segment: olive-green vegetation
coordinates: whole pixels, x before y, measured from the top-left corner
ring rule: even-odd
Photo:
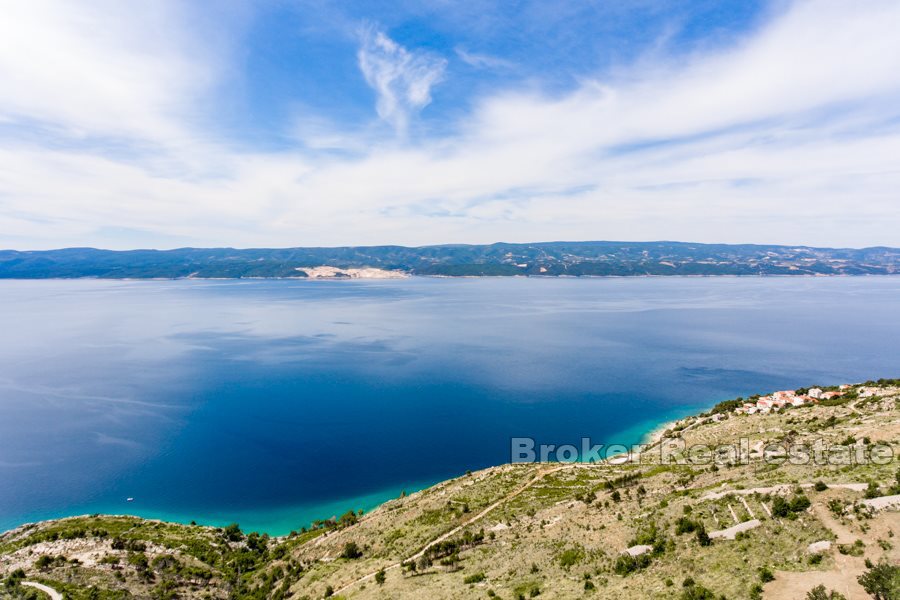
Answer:
[[[845,391],[848,402],[792,408],[767,415],[736,415],[737,399],[670,426],[664,440],[633,461],[616,464],[510,464],[470,473],[387,503],[367,515],[352,511],[278,538],[242,531],[238,524],[218,528],[106,516],[76,517],[26,526],[0,536],[0,594],[14,598],[40,597],[22,581],[42,582],[75,599],[173,598],[297,599],[342,598],[532,598],[703,599],[780,597],[839,600],[845,588],[880,599],[897,599],[900,574],[899,512],[873,510],[866,503],[900,492],[900,471],[896,462],[854,464],[843,459],[818,462],[764,461],[761,448],[821,442],[843,449],[891,448],[900,454],[900,381],[883,380]],[[743,437],[751,453],[743,461],[725,452],[714,461],[674,455],[665,460],[658,450],[676,438],[688,445],[733,445]],[[734,525],[752,521],[758,525],[725,538],[719,533]],[[809,544],[831,542],[826,550],[808,551]]]
[[[269,249],[187,248],[161,251],[153,250],[112,251],[89,248],[72,248],[44,251],[0,250],[0,278],[166,278],[199,277],[219,278],[264,277],[305,277],[298,267],[331,266],[341,268],[373,267],[425,275],[456,276],[582,276],[707,275],[849,275],[892,274],[900,272],[900,250],[891,248],[841,249],[767,245],[736,245],[669,242],[548,242],[524,244],[458,245],[427,246],[414,248],[398,246]]]

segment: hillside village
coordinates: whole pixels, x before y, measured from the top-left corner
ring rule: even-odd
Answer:
[[[738,414],[767,414],[772,411],[781,410],[788,406],[795,407],[803,406],[810,403],[817,404],[823,401],[830,401],[851,394],[857,398],[866,398],[874,396],[879,393],[879,388],[870,386],[863,386],[855,387],[848,384],[843,384],[834,389],[829,389],[825,391],[821,388],[816,387],[802,390],[789,390],[777,391],[770,395],[757,397],[755,402],[749,401],[735,408],[734,412]]]
[[[745,439],[752,449],[747,460],[665,462],[646,451],[638,462],[509,464],[467,474],[388,502],[367,515],[353,511],[278,538],[244,532],[236,525],[223,528],[166,523],[123,516],[86,516],[28,525],[0,535],[0,588],[8,598],[39,598],[38,584],[73,599],[176,598],[307,600],[326,598],[382,599],[545,598],[708,600],[731,599],[851,600],[900,598],[900,471],[895,457],[900,450],[900,380],[882,380],[865,384],[795,390],[757,398],[750,414],[743,399],[724,401],[706,413],[674,423],[656,443],[684,442],[687,446],[732,444]],[[832,446],[867,451],[889,448],[894,456],[889,461],[802,463],[766,460],[762,446],[809,444],[823,440]]]

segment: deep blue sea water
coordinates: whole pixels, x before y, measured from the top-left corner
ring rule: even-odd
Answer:
[[[656,425],[734,396],[817,383],[826,384],[900,376],[900,277],[854,278],[411,279],[396,281],[0,281],[0,530],[38,519],[97,511],[217,524],[238,521],[245,529],[280,534],[351,508],[371,508],[382,501],[472,469],[508,462],[511,436],[530,436],[547,443],[577,443],[585,435],[596,442],[636,443]]]

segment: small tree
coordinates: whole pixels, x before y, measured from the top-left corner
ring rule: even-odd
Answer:
[[[845,504],[839,499],[834,498],[828,501],[828,507],[829,509],[835,517],[841,517],[845,510]]]
[[[865,497],[868,499],[876,498],[881,496],[881,492],[877,484],[873,482],[869,482],[868,486],[865,492]]]
[[[357,513],[352,510],[350,510],[345,513],[338,519],[337,523],[339,527],[346,527],[352,525],[356,523],[358,519]]]
[[[824,585],[818,585],[809,591],[806,596],[806,600],[846,600],[846,597],[842,594],[833,590],[827,591]]]
[[[790,508],[791,512],[796,513],[802,512],[806,510],[811,506],[811,502],[808,497],[802,494],[797,494],[791,499],[790,504]]]
[[[712,591],[705,587],[696,583],[692,578],[688,577],[683,583],[683,589],[680,598],[682,600],[715,600],[716,596]]]
[[[699,545],[706,547],[711,545],[712,541],[705,529],[705,528],[702,524],[698,527],[696,535]]]
[[[233,541],[235,542],[243,540],[243,534],[238,524],[237,523],[233,523],[229,525],[224,529],[225,536],[229,541]]]
[[[860,584],[875,600],[895,600],[900,598],[900,566],[891,565],[886,562],[881,562],[857,578]]]
[[[342,558],[349,559],[356,559],[362,556],[362,551],[355,542],[351,541],[346,543],[345,542],[341,556]]]
[[[782,518],[787,517],[790,513],[790,507],[787,501],[783,497],[777,496],[772,500],[772,508],[771,510],[774,517]]]
[[[385,583],[386,577],[386,573],[384,569],[382,567],[375,575],[375,581],[378,585],[382,585]]]

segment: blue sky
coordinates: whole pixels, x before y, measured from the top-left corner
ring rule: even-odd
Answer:
[[[359,71],[358,52],[366,29],[382,32],[401,47],[445,63],[427,109],[416,115],[418,134],[444,133],[481,98],[499,89],[535,89],[559,95],[576,89],[583,78],[608,75],[662,46],[675,57],[729,42],[757,26],[768,7],[750,2],[709,2],[681,3],[650,1],[625,3],[580,1],[567,3],[511,2],[441,3],[401,2],[271,2],[243,24],[246,38],[230,88],[228,114],[234,137],[276,144],[283,141],[283,126],[299,109],[323,118],[364,128],[370,123],[376,95]]]
[[[900,245],[900,101],[900,4],[884,0],[741,1],[417,2],[330,2],[322,0],[120,3],[109,0],[13,2],[0,26],[0,245],[8,248],[350,245],[605,239],[780,243],[839,246]]]

